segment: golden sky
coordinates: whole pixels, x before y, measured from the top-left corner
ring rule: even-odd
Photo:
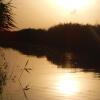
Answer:
[[[80,23],[87,24],[85,23],[94,24],[99,24],[100,22],[100,10],[99,3],[100,5],[100,0],[14,0],[13,2],[15,7],[14,12],[15,15],[14,16],[16,24],[19,29],[26,28],[49,28],[51,26],[61,23],[71,22]]]

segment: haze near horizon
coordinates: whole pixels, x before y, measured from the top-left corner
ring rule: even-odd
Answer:
[[[29,28],[46,28],[46,29],[57,24],[62,23],[67,23],[71,22],[72,23],[89,24],[100,24],[100,20],[99,18],[100,16],[99,11],[100,13],[100,9],[99,5],[100,1],[98,0],[28,0],[16,0],[12,2],[15,4],[13,4],[16,8],[13,9],[15,14],[14,16],[16,24],[18,28],[18,29]]]

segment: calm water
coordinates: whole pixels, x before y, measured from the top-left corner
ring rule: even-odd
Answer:
[[[3,88],[3,90],[0,96],[0,100],[100,100],[100,79],[97,74],[96,74],[93,72],[84,72],[80,69],[76,68],[71,68],[72,64],[66,64],[66,66],[71,67],[69,68],[58,68],[58,66],[53,64],[46,59],[45,57],[41,58],[34,57],[30,56],[27,56],[23,55],[16,51],[10,49],[8,50],[4,50],[5,54],[5,57],[9,66],[8,71],[6,84]],[[26,62],[28,63],[26,67],[25,67]]]

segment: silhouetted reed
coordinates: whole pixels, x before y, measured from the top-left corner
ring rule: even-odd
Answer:
[[[5,55],[2,49],[0,47],[0,59],[1,57],[0,62],[0,92],[1,100],[3,100],[3,95],[2,95],[4,87],[5,87],[7,78],[8,69],[8,65],[7,61],[5,57]]]
[[[13,15],[12,10],[12,6],[13,8],[12,3],[11,1],[13,0],[8,1],[10,2],[5,2],[5,0],[0,0],[0,31],[8,31],[15,27],[14,22],[12,15]]]
[[[27,97],[26,90],[27,92],[30,88],[29,89],[29,85],[26,85],[24,88],[21,82],[21,78],[25,70],[27,73],[30,73],[30,69],[31,71],[32,69],[28,67],[27,66],[29,62],[29,60],[27,60],[23,69],[22,70],[18,79],[21,89],[23,92],[26,100],[28,100],[28,95]]]

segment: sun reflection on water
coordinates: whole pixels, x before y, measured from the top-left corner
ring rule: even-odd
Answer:
[[[77,94],[80,90],[80,81],[76,79],[73,77],[72,77],[71,73],[66,73],[68,74],[60,77],[60,78],[56,83],[56,88],[59,93],[66,95],[73,95]]]

